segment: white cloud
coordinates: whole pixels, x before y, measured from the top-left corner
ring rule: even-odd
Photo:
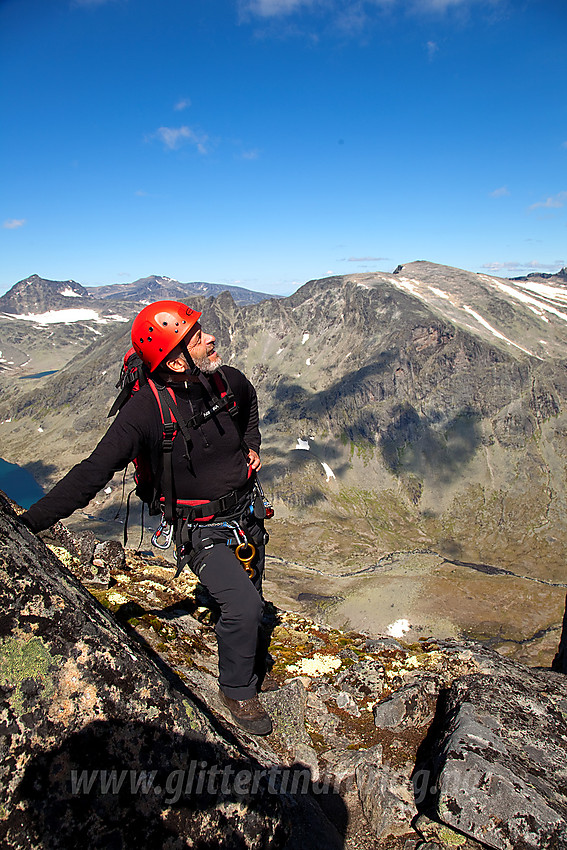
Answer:
[[[208,136],[203,133],[198,133],[187,126],[182,126],[177,128],[171,127],[160,127],[155,134],[164,144],[170,150],[176,149],[186,143],[190,143],[195,145],[200,154],[206,154],[207,150]]]
[[[558,260],[554,263],[543,263],[535,260],[524,262],[516,260],[504,262],[492,262],[483,264],[480,268],[488,270],[494,274],[498,274],[498,272],[505,272],[505,276],[518,276],[525,275],[532,272],[555,273],[561,269],[565,264],[562,260]]]
[[[312,6],[315,0],[248,0],[244,4],[247,11],[262,17],[270,17],[292,13],[304,6]]]
[[[369,256],[365,256],[363,257],[350,257],[346,260],[349,262],[378,262],[383,261],[389,258]]]
[[[26,223],[26,219],[11,219],[4,221],[3,225],[2,225],[4,229],[17,229],[21,227]]]
[[[501,4],[503,0],[414,0],[411,4],[414,11],[428,13],[435,12],[439,12],[443,13],[452,8],[456,8],[466,9],[475,5],[480,5],[495,6]]]
[[[541,201],[533,204],[528,209],[545,208],[562,208],[567,202],[567,191],[561,191],[555,195],[548,197],[545,201]]]
[[[247,160],[255,160],[259,158],[260,153],[259,149],[251,149],[242,152],[241,158]]]
[[[404,12],[408,10],[415,13],[444,13],[451,9],[460,9],[465,10],[475,5],[494,6],[505,4],[506,0],[352,0],[346,3],[335,0],[240,0],[240,6],[243,11],[265,18],[288,15],[306,8],[315,8],[323,11],[336,13],[343,19],[350,19],[354,16],[361,21],[365,19],[365,10],[374,7],[385,9],[399,9]],[[428,42],[428,50],[435,52],[437,48],[436,42]]]
[[[506,196],[510,195],[510,192],[506,186],[503,186],[496,189],[490,193],[490,197],[497,198]]]
[[[178,100],[174,106],[174,110],[178,111],[182,111],[191,106],[191,100],[188,98],[182,98]]]
[[[429,59],[432,59],[439,49],[438,45],[436,42],[432,41],[428,41],[426,46]]]

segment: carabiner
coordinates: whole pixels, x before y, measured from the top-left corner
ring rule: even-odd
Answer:
[[[166,550],[171,546],[174,530],[173,524],[170,525],[163,516],[160,524],[154,533],[151,539],[152,545],[162,550]]]
[[[256,554],[256,549],[252,543],[247,541],[236,546],[235,554],[238,560],[242,563],[243,567],[251,579],[255,575],[255,569],[250,565]]]

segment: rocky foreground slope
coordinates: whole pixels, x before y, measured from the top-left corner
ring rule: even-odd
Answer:
[[[12,848],[126,847],[329,848],[409,850],[447,848],[567,848],[567,663],[563,652],[555,664],[565,672],[527,669],[471,642],[423,640],[411,645],[389,638],[335,630],[268,605],[263,630],[272,664],[261,698],[274,717],[275,730],[266,740],[250,737],[232,725],[216,695],[215,613],[197,580],[185,574],[175,581],[169,563],[122,549],[118,543],[97,543],[92,534],[73,535],[60,525],[39,540],[23,528],[7,499],[0,495],[0,672],[2,751],[0,774],[0,844]]]

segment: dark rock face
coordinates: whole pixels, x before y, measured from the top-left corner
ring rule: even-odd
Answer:
[[[567,679],[555,673],[522,669],[519,665],[500,676],[475,674],[456,680],[448,692],[440,717],[440,730],[433,747],[434,783],[436,816],[443,822],[497,850],[553,848],[567,848]]]
[[[562,628],[562,632],[558,651],[552,663],[552,669],[560,673],[567,674],[567,596],[566,598],[566,605]]]
[[[124,631],[37,538],[22,527],[5,498],[0,495],[0,682],[1,702],[0,845],[12,848],[114,847],[119,848],[202,846],[207,847],[282,847],[287,834],[280,797],[270,794],[254,763],[220,729],[174,675]]]

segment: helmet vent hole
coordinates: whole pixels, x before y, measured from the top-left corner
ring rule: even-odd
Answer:
[[[167,322],[166,321],[162,321],[164,322],[162,323],[165,328],[167,326]]]
[[[154,331],[154,329],[151,325],[149,328],[149,331],[150,333]]]

